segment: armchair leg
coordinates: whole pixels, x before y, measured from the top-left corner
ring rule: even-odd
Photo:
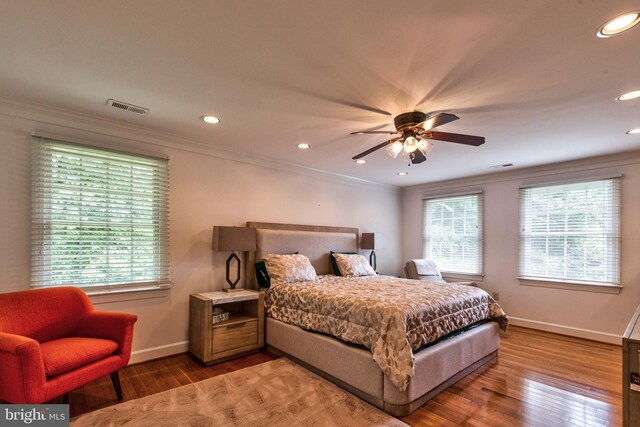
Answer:
[[[118,401],[122,401],[123,397],[120,382],[119,375],[118,371],[117,371],[110,374],[113,385],[116,392],[117,397]]]

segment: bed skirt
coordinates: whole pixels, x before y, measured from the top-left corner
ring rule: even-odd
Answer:
[[[324,334],[307,331],[295,326],[267,317],[266,326],[266,338],[267,348],[277,354],[284,355],[333,382],[364,400],[394,416],[406,416],[427,401],[480,366],[496,358],[500,340],[498,323],[489,322],[428,347],[415,353],[415,374],[405,391],[401,391],[387,379],[373,359],[370,351],[359,346],[349,344]]]

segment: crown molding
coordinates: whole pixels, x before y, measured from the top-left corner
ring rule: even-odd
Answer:
[[[553,179],[562,179],[561,176],[576,173],[590,172],[597,173],[603,169],[619,167],[629,165],[640,164],[640,149],[631,151],[561,162],[506,171],[496,172],[468,177],[403,187],[402,191],[404,195],[430,193],[445,190],[470,187],[479,188],[483,185],[502,182],[520,180],[537,180],[546,178]]]
[[[401,187],[358,178],[347,175],[334,173],[319,169],[302,166],[244,152],[240,152],[211,146],[203,142],[168,132],[163,132],[150,128],[125,123],[88,114],[37,103],[0,96],[0,114],[15,118],[36,121],[40,127],[45,126],[47,131],[63,136],[65,132],[83,133],[92,136],[94,140],[100,137],[169,148],[273,169],[315,177],[371,190],[380,190],[397,194],[401,193]]]

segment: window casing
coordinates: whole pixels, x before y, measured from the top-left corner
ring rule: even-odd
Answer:
[[[127,154],[38,137],[35,150],[32,185],[32,287],[40,287],[69,285],[84,288],[87,292],[145,290],[158,289],[170,285],[169,234],[169,172],[167,159]]]
[[[520,279],[608,286],[620,286],[620,201],[621,193],[620,176],[605,179],[520,188]]]
[[[424,199],[424,221],[423,256],[434,261],[443,274],[456,274],[478,276],[483,275],[483,193],[477,193]]]

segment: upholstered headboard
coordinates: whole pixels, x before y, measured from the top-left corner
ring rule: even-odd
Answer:
[[[246,288],[259,289],[255,277],[255,263],[262,259],[263,255],[270,253],[286,254],[296,252],[308,256],[317,274],[333,274],[329,256],[330,251],[341,252],[357,252],[359,232],[358,228],[321,226],[271,223],[247,222],[247,226],[256,228],[257,248],[255,252],[249,252],[246,264]]]

